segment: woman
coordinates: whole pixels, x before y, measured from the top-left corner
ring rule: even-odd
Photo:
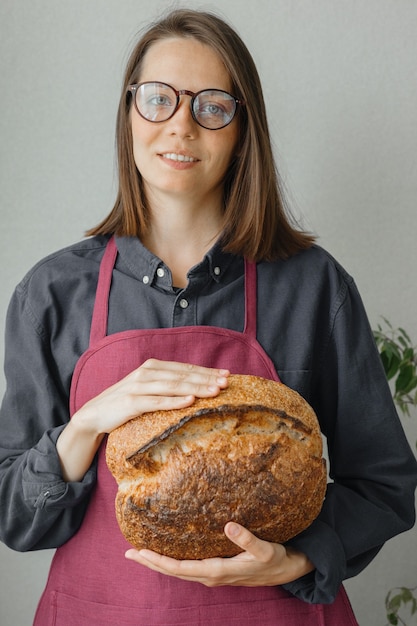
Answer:
[[[59,546],[34,624],[237,624],[334,625],[357,624],[341,582],[365,568],[388,538],[411,527],[414,521],[413,497],[417,474],[416,464],[395,413],[366,316],[352,279],[309,235],[294,228],[286,216],[277,183],[260,83],[252,58],[236,33],[219,18],[202,12],[177,10],[150,28],[138,42],[128,62],[118,116],[119,191],[113,211],[84,241],[44,259],[19,283],[8,314],[6,361],[7,387],[1,415],[1,500],[11,505],[1,512],[1,539],[15,550],[31,550]],[[244,551],[235,558],[179,562],[151,552],[131,550],[119,532],[114,513],[115,482],[104,464],[105,435],[134,416],[156,408],[188,407],[196,398],[217,395],[227,386],[229,372],[255,374],[282,381],[300,392],[315,408],[329,448],[331,482],[319,519],[285,546],[262,541],[234,522],[225,525],[225,534]]]

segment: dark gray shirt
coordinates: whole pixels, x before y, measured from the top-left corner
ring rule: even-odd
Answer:
[[[282,382],[297,390],[315,408],[329,449],[330,481],[324,506],[316,522],[289,543],[309,555],[317,571],[285,586],[295,595],[310,602],[329,602],[334,598],[342,580],[363,570],[387,539],[411,527],[414,521],[414,491],[417,480],[417,465],[400,425],[363,306],[353,280],[326,251],[316,246],[285,261],[258,263],[257,338],[275,365]],[[100,261],[108,238],[95,236],[49,256],[34,267],[16,288],[7,315],[5,368],[7,387],[0,414],[0,539],[12,548],[22,551],[56,547],[68,540],[81,524],[96,477],[94,463],[80,483],[63,482],[55,442],[69,418],[68,401],[72,374],[77,360],[88,347],[90,325]],[[244,264],[241,258],[224,253],[216,244],[200,264],[190,270],[188,286],[180,291],[173,286],[169,269],[135,238],[117,238],[118,253],[110,296],[108,334],[129,329],[172,327],[187,325],[211,325],[242,331],[244,323]]]

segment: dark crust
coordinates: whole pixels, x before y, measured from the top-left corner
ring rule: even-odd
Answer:
[[[283,543],[309,526],[320,511],[326,487],[326,469],[322,459],[307,459],[301,450],[297,461],[291,453],[283,438],[282,443],[262,446],[254,456],[246,455],[238,465],[233,460],[209,451],[202,454],[202,458],[192,454],[183,456],[178,450],[172,450],[169,463],[164,466],[158,480],[153,489],[145,492],[133,486],[128,492],[118,494],[116,502],[117,518],[122,531],[128,541],[138,549],[147,548],[177,559],[198,559],[219,556],[233,556],[242,550],[226,538],[223,530],[226,522],[233,520],[243,525],[260,538],[269,541]],[[178,499],[172,494],[183,494]]]

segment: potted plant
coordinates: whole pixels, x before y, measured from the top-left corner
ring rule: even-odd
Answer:
[[[384,328],[379,324],[374,332],[374,336],[381,358],[387,378],[391,382],[394,401],[403,415],[410,416],[412,407],[417,407],[417,349],[404,329],[400,328],[395,329],[387,319],[383,318]],[[400,613],[407,613],[417,625],[417,586],[413,588],[401,587],[391,589],[386,596],[385,603],[388,624],[396,626],[399,624],[407,626]]]

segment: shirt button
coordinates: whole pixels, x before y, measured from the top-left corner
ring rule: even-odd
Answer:
[[[221,271],[220,267],[216,266],[215,268],[214,266],[214,274],[217,276],[219,276],[221,272]]]
[[[157,274],[160,278],[164,277],[165,273],[164,269],[162,268],[158,268],[157,270]]]
[[[181,299],[179,303],[179,304],[182,309],[186,309],[187,308],[189,304],[187,300],[185,299]]]
[[[150,276],[145,275],[142,280],[144,284],[148,284],[150,280],[149,277]]]

